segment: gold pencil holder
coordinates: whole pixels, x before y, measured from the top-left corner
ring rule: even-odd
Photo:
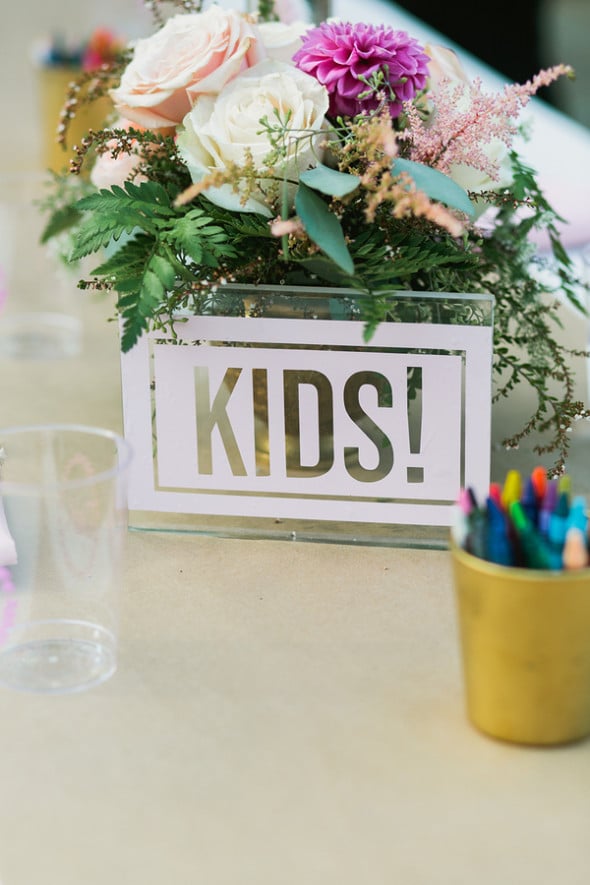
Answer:
[[[495,565],[474,556],[451,544],[453,571],[468,718],[477,729],[492,737],[521,744],[550,745],[572,742],[590,735],[590,568],[560,572],[551,572]]]

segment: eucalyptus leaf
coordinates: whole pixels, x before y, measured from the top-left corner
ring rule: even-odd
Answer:
[[[474,216],[474,208],[465,190],[448,176],[435,169],[420,163],[396,157],[392,165],[392,172],[395,176],[406,172],[413,180],[417,189],[425,193],[429,198],[461,211],[470,217]]]
[[[304,183],[300,181],[295,200],[295,209],[301,220],[310,239],[345,273],[350,274],[354,273],[354,264],[345,241],[344,235],[339,221],[326,204],[315,192]]]
[[[359,177],[348,173],[344,173],[321,164],[300,174],[300,180],[309,187],[326,195],[337,197],[342,197],[352,192],[358,188],[360,181]]]

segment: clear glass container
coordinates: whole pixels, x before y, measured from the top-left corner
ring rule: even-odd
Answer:
[[[195,532],[226,536],[399,546],[446,547],[455,503],[465,484],[484,496],[490,482],[490,448],[493,299],[487,296],[401,292],[384,295],[388,315],[371,336],[365,335],[371,302],[353,290],[279,286],[225,288],[202,307],[202,316],[177,315],[172,330],[153,330],[121,359],[125,435],[135,451],[129,491],[130,526],[134,529]]]

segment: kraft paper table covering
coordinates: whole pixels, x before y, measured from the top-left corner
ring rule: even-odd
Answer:
[[[359,885],[496,885],[502,881],[524,885],[586,885],[590,877],[590,850],[588,846],[590,741],[546,751],[501,744],[478,734],[465,719],[450,563],[448,552],[219,539],[189,536],[130,534],[122,588],[120,665],[113,680],[90,693],[48,699],[0,690],[0,882],[4,885],[197,885]],[[111,305],[80,296],[84,336],[81,357],[58,362],[0,362],[0,423],[71,421],[121,429],[117,325],[107,322]],[[590,423],[576,427],[571,463],[576,491],[590,493]],[[576,346],[585,346],[585,326],[568,313],[564,335]],[[529,463],[526,450],[496,457],[497,471]],[[554,173],[568,177],[568,193],[576,192],[573,163],[559,163]],[[590,140],[567,121],[564,128],[583,154]],[[13,150],[0,153],[4,168],[21,161]],[[523,407],[517,400],[501,411],[505,422]]]
[[[552,885],[567,873],[567,885],[586,885],[590,871],[588,844],[590,741],[551,751],[504,746],[478,734],[465,718],[449,556],[446,552],[131,533],[122,588],[120,667],[112,681],[84,695],[46,698],[0,691],[0,881],[5,885],[101,885],[111,883],[247,885],[356,885],[360,881],[417,885],[436,883]],[[51,362],[3,361],[0,370],[1,423],[51,420],[79,421],[121,430],[120,384],[117,331],[108,301],[80,295],[84,337],[81,357]],[[583,422],[574,436],[574,486],[588,493],[590,424]],[[582,332],[574,318],[565,330],[573,342]],[[524,451],[511,464],[528,463]]]

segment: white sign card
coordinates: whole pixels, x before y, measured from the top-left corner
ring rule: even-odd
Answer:
[[[134,451],[129,490],[129,510],[343,522],[446,526],[452,523],[452,508],[462,487],[472,487],[480,499],[488,493],[490,470],[492,326],[382,323],[368,344],[363,342],[361,321],[226,317],[191,317],[175,326],[177,342],[161,331],[146,334],[122,359],[124,432]],[[412,385],[418,379],[421,392],[409,409]],[[320,425],[328,428],[327,443],[320,449]]]

